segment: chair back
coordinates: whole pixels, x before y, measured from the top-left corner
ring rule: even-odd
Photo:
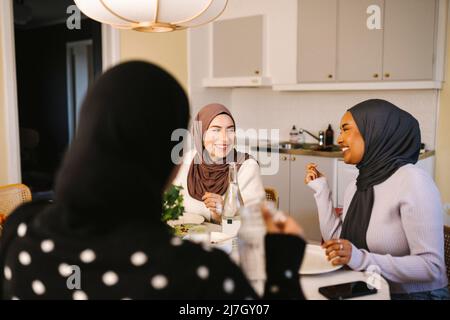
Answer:
[[[265,190],[266,195],[266,199],[269,201],[273,201],[276,205],[277,209],[279,208],[279,198],[278,193],[276,190],[276,189],[270,187],[266,187]]]
[[[32,200],[30,189],[26,185],[22,184],[11,184],[13,185],[0,186],[0,215],[7,216],[15,209],[20,205],[24,203]]]

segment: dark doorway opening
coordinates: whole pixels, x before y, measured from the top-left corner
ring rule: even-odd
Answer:
[[[74,4],[73,0],[14,0],[15,41],[17,80],[22,180],[32,191],[34,198],[51,198],[55,176],[63,155],[75,132],[77,115],[82,98],[93,79],[100,74],[102,69],[101,24],[83,16],[78,29],[68,29],[66,22],[70,15],[67,11],[68,7]]]

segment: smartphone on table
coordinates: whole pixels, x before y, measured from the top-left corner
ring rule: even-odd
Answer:
[[[352,282],[322,287],[319,288],[319,293],[320,293],[329,299],[334,300],[340,300],[358,297],[369,295],[377,293],[377,289],[369,286],[366,282],[362,281],[355,281],[357,282]]]

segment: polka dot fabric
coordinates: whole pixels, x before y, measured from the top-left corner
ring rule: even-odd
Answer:
[[[25,300],[32,299],[56,299],[79,300],[102,299],[127,300],[146,299],[257,299],[258,297],[238,266],[234,264],[226,254],[218,249],[206,250],[201,246],[170,236],[165,229],[152,226],[138,226],[132,230],[121,230],[94,240],[65,237],[49,231],[39,230],[39,223],[34,223],[33,206],[28,204],[23,215],[12,216],[5,228],[5,236],[0,239],[1,249],[7,248],[1,258],[1,298]],[[298,275],[290,270],[298,270],[294,265],[284,265],[278,270],[274,270],[274,277],[269,276],[266,297],[301,298]],[[285,283],[291,283],[292,290],[287,292],[282,288],[290,286]],[[290,246],[301,246],[301,242],[294,242]]]

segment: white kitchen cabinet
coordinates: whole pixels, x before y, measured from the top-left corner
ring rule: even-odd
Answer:
[[[385,0],[384,47],[384,53],[383,62],[384,66],[383,77],[384,80],[429,80],[433,79],[433,68],[435,41],[436,11],[437,4],[435,0]]]
[[[257,16],[238,18],[213,22],[213,33],[212,37],[213,45],[213,63],[212,76],[215,78],[260,76],[263,72],[263,16],[257,14]]]
[[[388,81],[433,80],[433,60],[435,43],[436,5],[436,0],[341,0],[339,4],[338,19],[339,23],[338,34],[338,81]],[[381,24],[381,29],[369,29],[366,22],[369,16],[366,12],[367,8],[372,5],[377,5],[385,19]]]
[[[264,15],[255,15],[215,21],[211,27],[211,64],[210,77],[204,79],[202,84],[206,87],[235,87],[244,86],[253,87],[270,85],[271,81],[266,75],[266,71],[264,67],[265,58],[264,53]]]
[[[305,172],[307,164],[311,163],[315,163],[321,171],[327,178],[330,188],[333,188],[334,183],[334,179],[336,159],[332,158],[312,156],[301,156],[291,155],[290,168],[290,215],[301,225],[304,230],[306,239],[316,241],[320,241],[321,237],[317,207],[314,196],[314,191],[304,183]]]
[[[336,71],[336,52],[337,0],[299,0],[298,9],[298,80],[301,82],[320,82],[335,81]]]
[[[341,0],[339,3],[338,18],[338,65],[338,81],[378,81],[382,79],[383,33],[383,29],[374,29],[372,30],[367,27],[367,20],[369,16],[366,12],[368,7],[372,5],[377,5],[383,13],[384,0]]]
[[[445,0],[298,0],[297,65],[297,83],[274,84],[273,88],[278,91],[306,91],[371,90],[436,89],[442,88],[445,50],[445,40],[448,6]],[[380,25],[369,29],[372,16],[377,16],[379,11]],[[377,11],[369,10],[372,5]]]
[[[290,182],[289,155],[276,153],[258,152],[258,160],[262,176],[264,187],[270,187],[277,190],[279,197],[279,208],[285,212],[289,212],[289,186]]]

